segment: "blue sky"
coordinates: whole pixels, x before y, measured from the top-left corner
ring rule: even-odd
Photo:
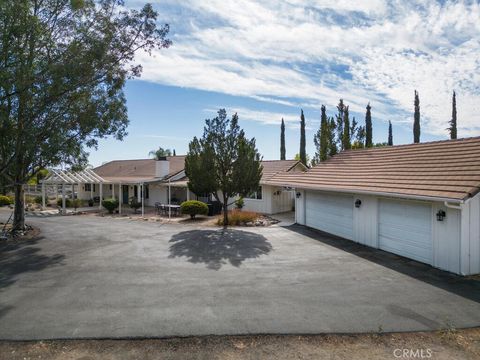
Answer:
[[[241,124],[248,136],[257,138],[257,145],[266,160],[279,158],[279,127],[282,116],[287,124],[286,141],[288,158],[298,153],[300,108],[304,110],[307,122],[307,153],[314,154],[313,135],[318,128],[320,106],[324,103],[332,116],[339,98],[343,98],[358,121],[363,124],[366,103],[371,102],[375,142],[386,142],[388,121],[392,120],[395,144],[412,142],[413,93],[416,88],[420,94],[422,121],[422,142],[447,138],[446,128],[451,112],[451,92],[456,89],[460,137],[480,135],[480,19],[480,4],[476,2],[390,1],[304,0],[264,1],[232,0],[151,1],[159,14],[159,23],[170,23],[173,46],[150,55],[139,53],[136,60],[144,68],[141,80],[129,81],[125,89],[130,120],[129,135],[121,142],[111,139],[102,140],[97,151],[91,151],[90,162],[94,166],[113,159],[146,158],[149,151],[159,146],[176,149],[177,154],[185,154],[191,137],[201,135],[205,118],[213,117],[219,108],[226,108],[229,113],[238,112]],[[135,9],[145,1],[127,0],[125,6]]]

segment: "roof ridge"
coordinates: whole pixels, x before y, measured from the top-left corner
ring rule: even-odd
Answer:
[[[475,140],[480,140],[480,136],[473,137],[467,137],[456,139],[451,139],[437,140],[425,142],[405,144],[391,145],[367,148],[351,149],[343,150],[339,153],[337,155],[355,152],[357,153],[362,152],[373,151],[377,151],[389,149],[396,149],[410,147],[420,147],[428,145],[435,145],[445,143],[458,143],[466,141]]]

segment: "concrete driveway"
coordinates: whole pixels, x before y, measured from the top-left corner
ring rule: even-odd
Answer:
[[[297,226],[222,230],[197,226],[175,225],[85,216],[30,218],[28,222],[41,228],[41,237],[26,243],[0,245],[0,339],[15,339],[158,337],[217,334],[357,332],[424,330],[452,327],[480,326],[480,290],[479,281],[465,279],[436,270],[424,265]]]

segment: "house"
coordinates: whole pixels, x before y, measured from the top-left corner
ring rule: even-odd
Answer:
[[[244,198],[244,210],[252,211],[265,214],[273,214],[291,211],[295,205],[295,193],[293,189],[275,185],[269,185],[268,181],[275,176],[288,173],[293,174],[306,171],[306,167],[299,161],[295,160],[270,160],[261,162],[263,169],[262,176],[258,190],[248,195]]]
[[[397,254],[455,273],[465,275],[480,273],[480,137],[387,147],[344,151],[304,173],[298,174],[281,173],[265,181],[269,186],[294,187],[296,194],[296,222],[317,229],[369,246]]]
[[[108,198],[113,197],[120,199],[120,203],[126,205],[132,197],[136,197],[140,202],[144,191],[144,205],[153,206],[157,203],[169,203],[169,198],[168,194],[170,190],[170,201],[175,204],[191,199],[197,199],[206,202],[213,199],[209,196],[197,196],[188,189],[188,179],[185,174],[184,164],[185,156],[168,156],[159,160],[150,159],[132,160],[119,160],[111,161],[93,169],[93,173],[103,179],[101,187],[99,183],[79,182],[75,191],[78,198],[87,200],[98,197]],[[269,214],[291,211],[294,205],[294,194],[293,189],[287,189],[277,186],[266,185],[265,182],[275,175],[283,173],[292,173],[307,170],[298,160],[272,160],[270,161],[262,161],[263,172],[259,188],[244,199],[244,209]]]

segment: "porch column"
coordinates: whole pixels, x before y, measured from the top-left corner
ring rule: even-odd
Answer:
[[[103,183],[99,183],[99,208],[101,211],[102,207],[103,191]]]
[[[62,187],[62,214],[65,215],[66,213],[66,202],[65,189],[65,185],[63,182]]]
[[[121,188],[122,186],[120,182],[119,185],[119,214],[123,213],[122,212],[122,206],[123,198]]]
[[[138,202],[141,202],[141,184],[138,184],[137,187],[137,194],[136,194]]]
[[[93,199],[93,185],[95,184],[91,183],[90,186],[90,198]]]
[[[168,208],[169,220],[171,219],[171,183],[169,178],[168,185],[168,206],[169,204]]]
[[[111,194],[113,199],[115,199],[115,191],[114,190],[115,184],[111,184],[112,188],[112,194]]]
[[[188,202],[190,199],[190,192],[188,186],[186,189],[186,198]]]
[[[45,184],[42,180],[42,210],[45,210],[46,206],[45,191]]]
[[[142,217],[144,217],[144,185],[142,182],[141,187],[140,195],[141,194],[142,211]]]

